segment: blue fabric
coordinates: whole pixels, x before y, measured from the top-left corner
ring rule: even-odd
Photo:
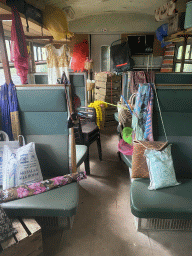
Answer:
[[[153,141],[152,126],[152,114],[153,94],[152,85],[150,84],[139,84],[138,92],[137,93],[135,105],[132,118],[132,127],[135,133],[136,139],[139,140],[149,139],[149,140]]]
[[[13,137],[11,125],[10,110],[8,98],[8,86],[5,82],[5,84],[1,86],[1,107],[2,123],[2,130],[8,134],[9,138],[9,140],[13,140]]]
[[[165,24],[164,24],[157,28],[156,33],[157,39],[161,42],[161,46],[162,48],[167,45],[171,43],[169,42],[164,42],[164,37],[168,36],[168,23],[167,23]]]
[[[150,190],[154,190],[166,187],[173,186],[181,184],[177,182],[171,153],[171,144],[164,149],[165,150],[159,151],[148,149],[146,149],[144,154],[146,157],[148,169],[149,170],[150,184],[148,188]]]
[[[18,106],[18,102],[16,88],[14,84],[12,83],[10,83],[8,87],[8,100],[9,102],[10,112],[14,112],[19,110]]]

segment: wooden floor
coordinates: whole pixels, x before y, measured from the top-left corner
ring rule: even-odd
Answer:
[[[51,232],[45,231],[43,235],[44,239],[44,252],[45,256],[108,256],[146,256],[179,256],[183,255],[188,256],[192,256],[192,232],[171,231],[149,232],[142,233],[136,231],[133,214],[131,214],[129,197],[130,181],[128,170],[126,166],[119,159],[117,153],[117,148],[118,138],[116,134],[116,127],[103,131],[101,135],[103,155],[103,162],[99,161],[96,144],[95,142],[91,147],[90,153],[91,165],[91,174],[87,179],[80,182],[80,195],[79,206],[72,230],[63,232],[63,238],[61,241],[62,232]]]

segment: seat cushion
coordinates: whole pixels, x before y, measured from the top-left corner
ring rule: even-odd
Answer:
[[[85,160],[87,156],[87,146],[83,145],[76,145],[76,159],[77,167],[79,167]]]
[[[94,131],[95,130],[99,130],[98,126],[94,123],[92,122],[88,122],[90,123],[84,124],[82,126],[82,133],[90,133]]]
[[[121,158],[124,162],[129,168],[132,168],[132,155],[125,155],[121,153],[120,152]]]
[[[180,181],[181,183],[179,186],[163,188],[162,189],[150,191],[148,188],[150,181],[149,179],[144,179],[136,179],[132,181],[130,192],[130,196],[131,210],[133,215],[140,218],[152,218],[175,219],[191,219],[192,215],[192,179],[184,180]]]
[[[2,207],[10,217],[24,216],[27,217],[41,216],[62,217],[71,217],[76,213],[78,204],[79,196],[79,184],[76,182],[54,189],[44,193],[21,199],[16,200],[1,204]]]

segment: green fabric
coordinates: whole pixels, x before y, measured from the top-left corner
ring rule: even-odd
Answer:
[[[23,216],[27,217],[36,216],[50,216],[55,217],[62,216],[71,217],[76,213],[78,204],[79,196],[79,184],[75,182],[53,190],[37,195],[16,200],[1,204],[2,208],[5,210],[9,217]]]
[[[131,185],[130,194],[131,210],[134,216],[141,218],[162,218],[171,219],[171,218],[175,219],[179,218],[180,219],[191,219],[192,213],[192,180],[182,180],[179,186],[164,188],[159,190],[153,191],[148,190],[149,183],[149,179],[135,179]]]

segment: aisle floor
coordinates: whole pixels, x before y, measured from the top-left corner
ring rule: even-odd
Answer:
[[[174,231],[138,232],[135,226],[134,217],[131,213],[130,206],[129,192],[130,186],[130,181],[128,169],[124,163],[118,159],[117,148],[118,138],[116,132],[116,127],[102,131],[101,138],[102,142],[103,160],[100,162],[97,151],[96,143],[92,144],[90,149],[91,173],[86,180],[80,181],[80,195],[78,212],[76,214],[72,230],[64,231],[63,236],[61,232],[46,231],[44,242],[44,250],[46,256],[122,256],[178,256],[183,255],[188,256],[192,255],[192,232]]]

